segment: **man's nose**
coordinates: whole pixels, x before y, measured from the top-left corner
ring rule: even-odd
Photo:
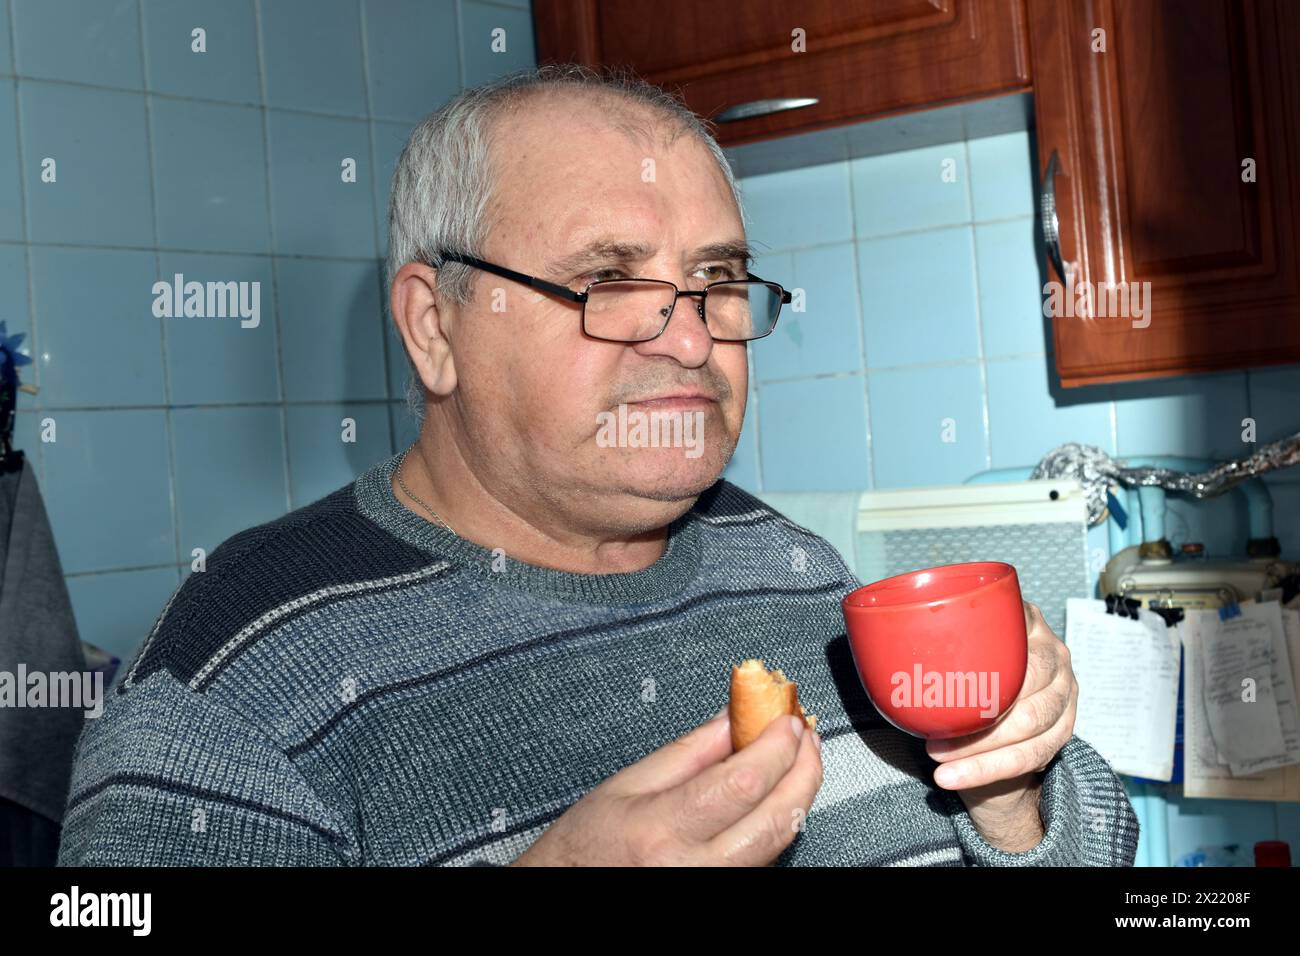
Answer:
[[[635,344],[637,351],[644,355],[664,355],[673,358],[685,367],[697,367],[705,364],[713,347],[713,340],[704,319],[703,297],[682,295],[677,298],[667,326],[659,337],[652,340]]]

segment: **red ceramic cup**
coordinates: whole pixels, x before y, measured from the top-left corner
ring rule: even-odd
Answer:
[[[993,725],[1005,714],[1022,689],[1027,667],[1027,634],[1024,608],[1015,567],[1001,562],[971,562],[920,570],[874,582],[847,594],[842,603],[852,655],[863,687],[880,713],[893,725],[914,736],[937,739],[965,736]]]

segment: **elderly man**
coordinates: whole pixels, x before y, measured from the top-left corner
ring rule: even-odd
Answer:
[[[320,501],[230,539],[176,592],[80,746],[59,859],[67,864],[822,864],[1131,865],[1136,851],[1137,821],[1116,775],[1088,744],[1072,736],[1077,690],[1065,647],[1028,603],[1029,673],[1011,712],[992,730],[939,747],[899,733],[876,713],[854,674],[838,601],[858,584],[832,547],[719,477],[741,432],[747,389],[747,343],[769,333],[787,296],[777,277],[754,278],[736,191],[724,157],[700,120],[654,86],[571,67],[548,67],[463,93],[415,130],[397,168],[390,208],[390,303],[424,412],[418,443]],[[790,717],[773,721],[755,742],[733,754],[725,706],[732,663],[759,657],[793,678],[817,731]]]

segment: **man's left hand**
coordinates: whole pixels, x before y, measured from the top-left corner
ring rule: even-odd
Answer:
[[[1024,852],[1040,843],[1043,832],[1038,806],[1043,771],[1071,737],[1077,712],[1078,688],[1067,647],[1048,626],[1037,606],[1024,601],[1028,648],[1026,677],[1020,693],[1008,711],[993,727],[961,738],[927,741],[926,750],[940,765],[935,774],[936,785],[958,791],[970,814],[973,823],[987,841],[1009,852]]]

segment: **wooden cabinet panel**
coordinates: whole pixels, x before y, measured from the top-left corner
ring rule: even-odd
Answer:
[[[1055,180],[1063,259],[1077,285],[1111,284],[1124,291],[1150,287],[1143,317],[1105,315],[1095,294],[1092,315],[1053,316],[1057,369],[1065,387],[1300,360],[1300,187],[1293,181],[1300,155],[1297,124],[1300,119],[1300,4],[1279,0],[1030,0],[1030,14],[1039,156],[1044,170],[1055,151],[1062,167]],[[1254,162],[1254,182],[1243,180],[1243,163]]]
[[[717,121],[728,108],[773,98],[816,98],[816,105],[719,123],[718,140],[727,147],[950,102],[1029,88],[1028,48],[1023,0],[874,0],[870,3],[817,0],[796,4],[775,0],[710,3],[687,0],[534,0],[533,10],[539,61],[626,65],[655,84],[680,91],[692,110]],[[802,30],[807,52],[794,52],[795,30]]]

